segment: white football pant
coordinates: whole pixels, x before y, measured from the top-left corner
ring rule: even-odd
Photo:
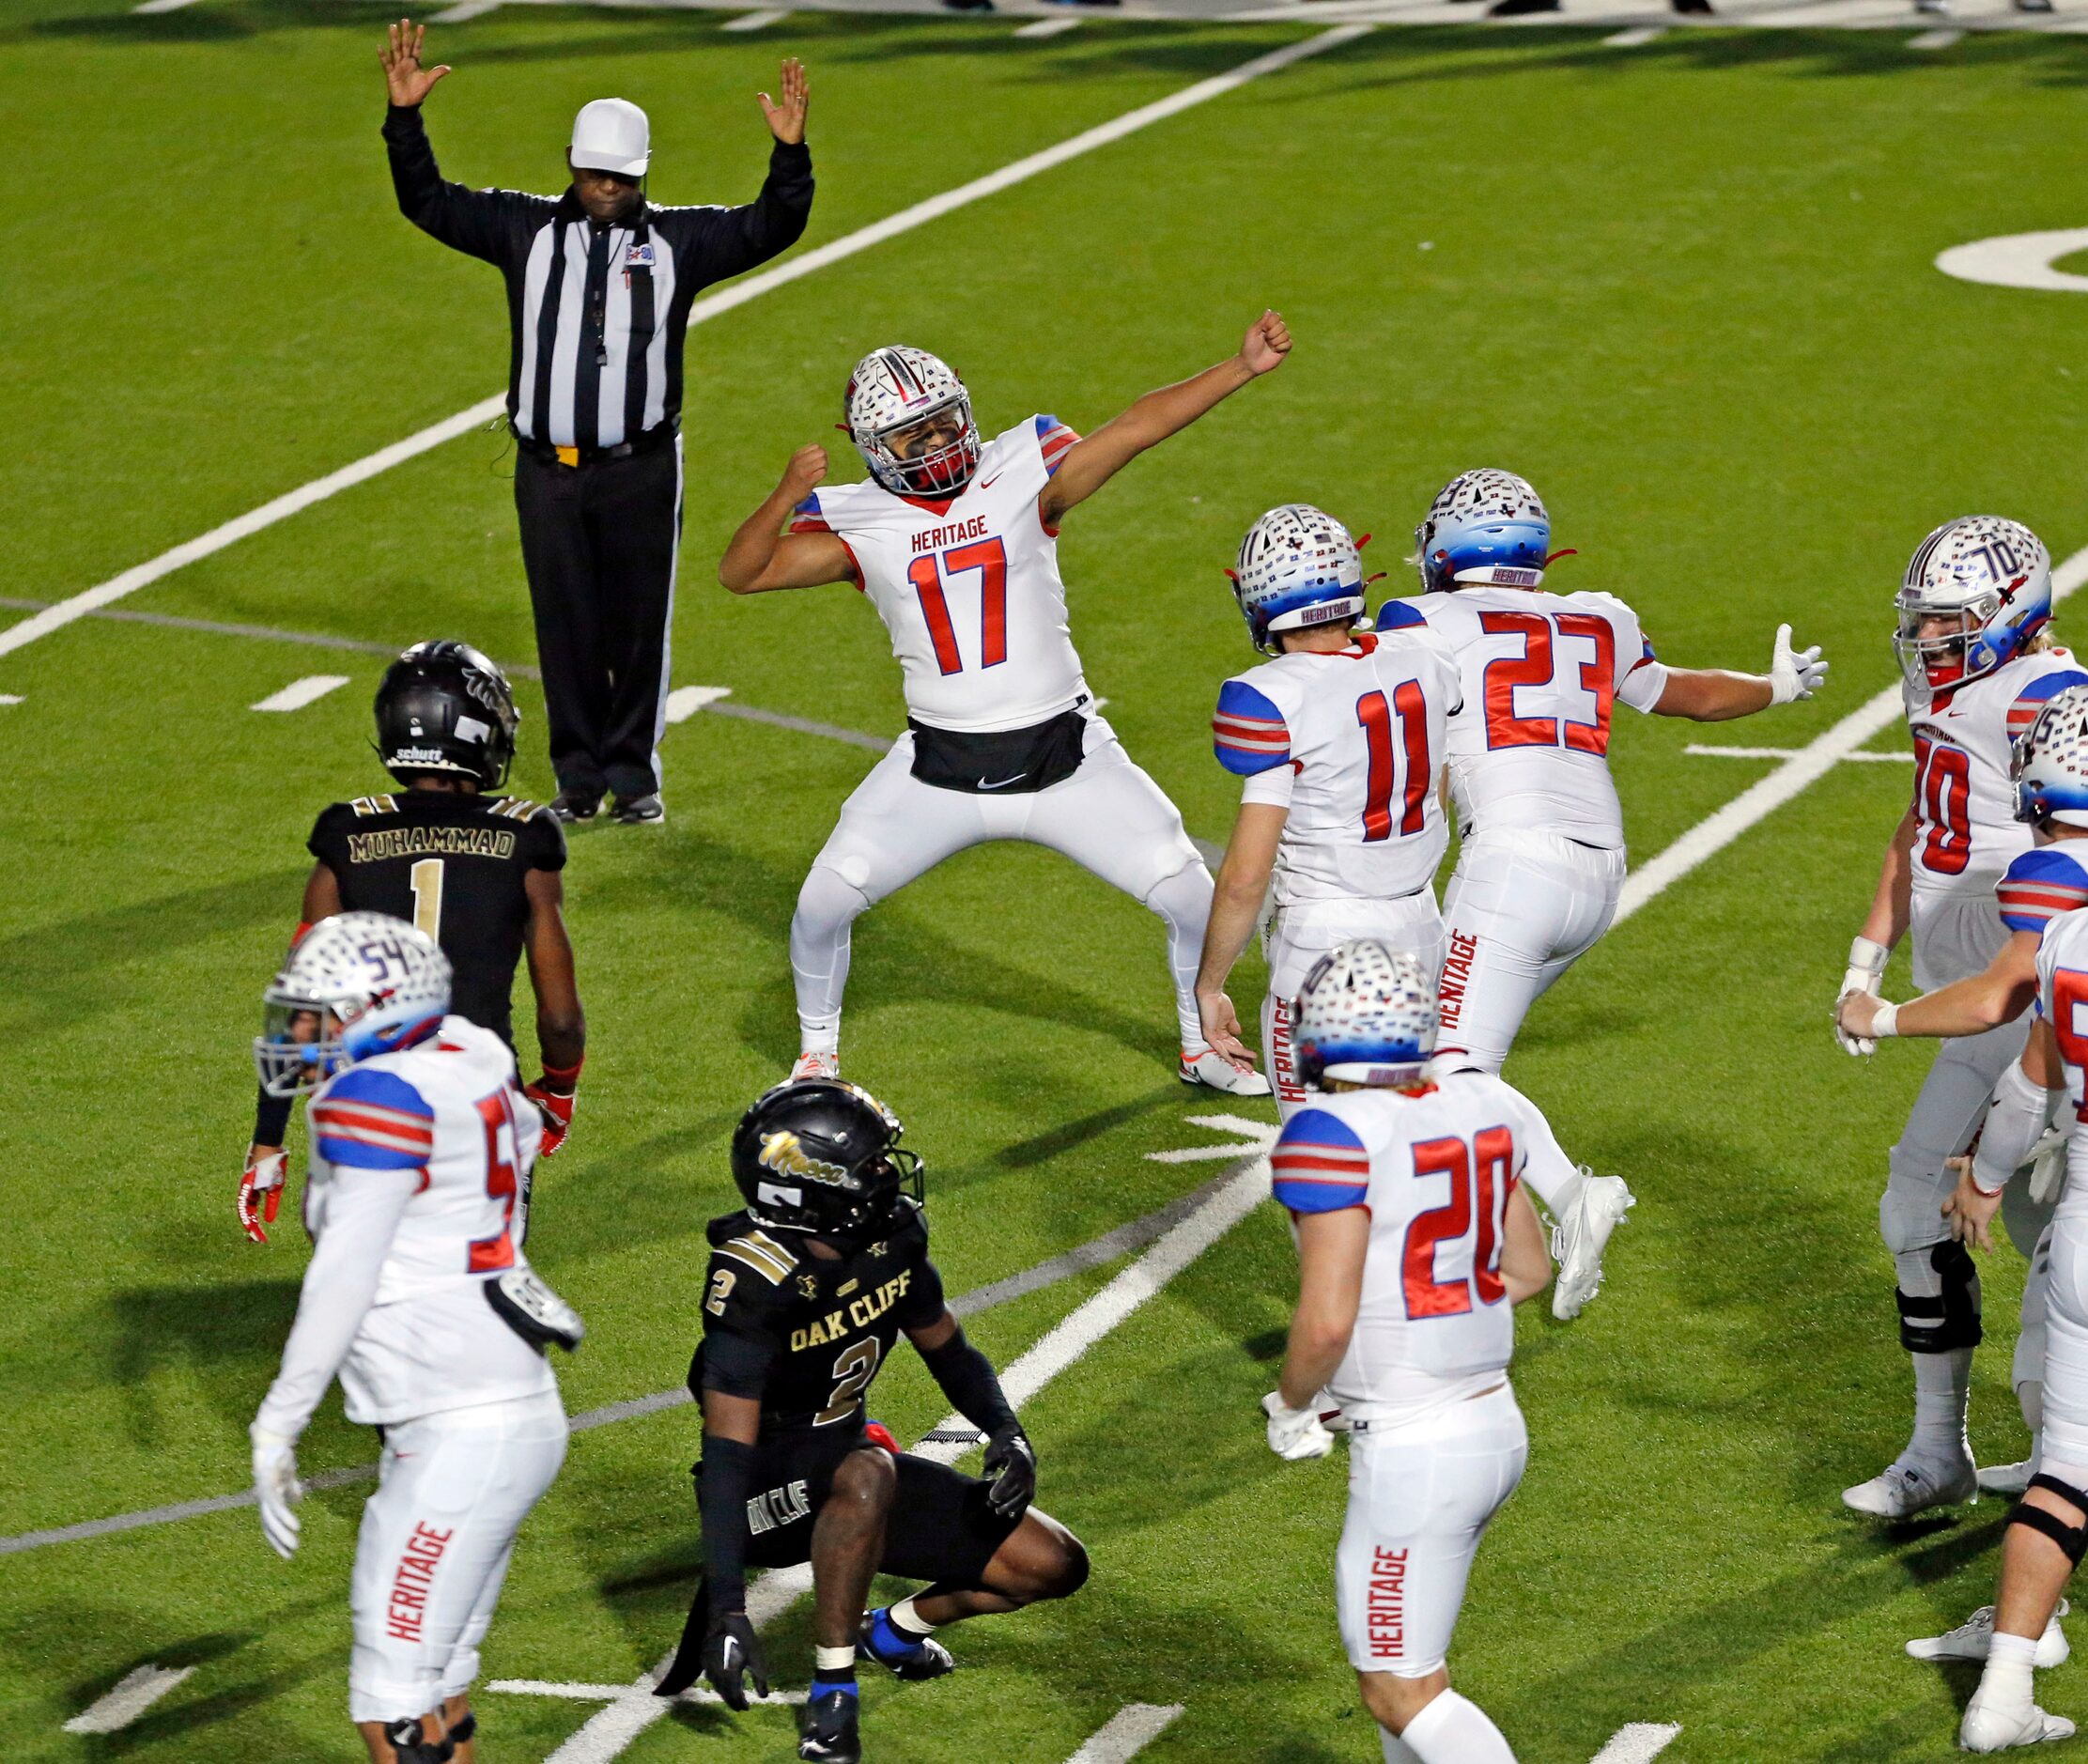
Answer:
[[[1411,895],[1386,900],[1353,900],[1304,903],[1278,909],[1267,936],[1268,982],[1261,1011],[1261,1046],[1283,1121],[1312,1100],[1298,1075],[1291,1035],[1292,1006],[1307,972],[1322,956],[1347,940],[1367,937],[1378,939],[1392,951],[1411,952],[1426,964],[1432,978],[1442,968],[1445,926],[1431,890],[1423,889]]]
[[[1437,1057],[1455,1056],[1455,1065],[1498,1074],[1530,1007],[1608,929],[1626,874],[1626,853],[1589,846],[1557,835],[1525,828],[1477,833],[1462,845],[1442,905],[1447,938],[1442,973]]]
[[[379,1488],[363,1508],[351,1585],[353,1640],[349,1679],[349,1713],[356,1722],[418,1718],[469,1690],[478,1672],[480,1644],[487,1631],[519,1526],[558,1473],[566,1450],[567,1421],[557,1391],[435,1414],[386,1428]]]
[[[1103,717],[1092,716],[1086,730],[1083,763],[1072,776],[1042,791],[1006,796],[946,790],[913,778],[914,735],[905,733],[854,791],[801,888],[789,936],[803,1052],[836,1052],[854,917],[960,850],[995,840],[1024,840],[1058,850],[1159,915],[1165,923],[1183,1046],[1194,1052],[1205,1045],[1193,987],[1214,887],[1172,802],[1129,757]]]
[[[2041,1467],[2066,1479],[2059,1465],[2088,1470],[2088,1211],[2077,1197],[2064,1208],[2054,1222],[2050,1240],[2046,1359],[2044,1363],[2044,1428],[2040,1454]]]
[[[1528,1456],[1525,1424],[1509,1385],[1467,1400],[1454,1401],[1418,1419],[1381,1430],[1351,1413],[1349,1504],[1337,1556],[1337,1590],[1340,1634],[1354,1669],[1419,1678],[1444,1666],[1476,1552],[1491,1519],[1518,1486]]]

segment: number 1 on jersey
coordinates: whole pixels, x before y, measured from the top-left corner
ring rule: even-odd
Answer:
[[[444,859],[425,859],[413,863],[408,875],[414,903],[413,923],[430,939],[439,941],[443,903]]]
[[[1389,705],[1383,690],[1370,691],[1357,701],[1357,719],[1365,732],[1369,756],[1366,805],[1363,819],[1366,843],[1388,840],[1393,830],[1390,805],[1394,788],[1395,769],[1390,724],[1395,714],[1400,721],[1405,764],[1402,812],[1397,829],[1402,837],[1419,833],[1424,828],[1426,802],[1432,780],[1425,700],[1417,681],[1401,682],[1393,692]]]
[[[946,579],[976,569],[981,576],[981,668],[991,667],[1006,661],[1006,559],[1003,542],[998,536],[970,543],[938,554],[917,556],[908,566],[908,579],[917,591],[940,672],[946,675],[964,671],[964,663],[943,586]]]

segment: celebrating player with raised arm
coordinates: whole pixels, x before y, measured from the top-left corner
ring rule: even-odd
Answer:
[[[1053,416],[1036,416],[982,443],[964,382],[940,360],[914,348],[882,348],[858,364],[845,393],[847,426],[872,474],[870,482],[821,488],[828,465],[824,447],[800,449],[778,487],[737,531],[719,565],[719,580],[736,595],[853,581],[876,606],[902,667],[909,729],[852,795],[801,888],[790,936],[802,1050],[793,1075],[835,1075],[853,919],[955,852],[988,840],[1025,839],[1059,850],[1163,919],[1178,1010],[1182,1080],[1240,1094],[1268,1094],[1262,1076],[1209,1046],[1193,988],[1214,885],[1172,803],[1128,756],[1093,705],[1071,636],[1056,550],[1060,520],[1124,466],[1283,361],[1292,343],[1280,316],[1267,311],[1248,328],[1238,353],[1189,379],[1148,394],[1085,440]]]
[[[1415,534],[1424,594],[1410,603],[1459,656],[1464,709],[1450,720],[1448,771],[1461,826],[1461,856],[1443,902],[1448,946],[1441,982],[1443,1029],[1437,1062],[1498,1072],[1531,1004],[1599,939],[1613,919],[1627,869],[1620,808],[1607,763],[1613,704],[1700,721],[1726,720],[1812,695],[1828,670],[1817,648],[1793,653],[1788,626],[1778,627],[1768,674],[1669,668],[1658,661],[1632,610],[1610,594],[1543,592],[1552,523],[1531,485],[1507,471],[1462,472],[1439,492]]]
[[[1445,1663],[1477,1549],[1491,1520],[1518,1486],[1527,1456],[1527,1431],[1506,1372],[1513,1352],[1512,1306],[1540,1292],[1551,1276],[1540,1227],[1519,1181],[1539,1166],[1567,1163],[1539,1110],[1496,1075],[1459,1070],[1431,1081],[1423,1073],[1436,1036],[1436,988],[1418,958],[1361,939],[1322,956],[1297,996],[1298,1060],[1308,1083],[1330,1092],[1289,1119],[1272,1154],[1275,1195],[1297,1221],[1302,1283],[1277,1390],[1264,1399],[1269,1446],[1286,1460],[1323,1456],[1333,1442],[1321,1424],[1316,1392],[1328,1387],[1351,1429],[1349,1502],[1335,1569],[1340,1632],[1366,1706],[1382,1727],[1384,1758],[1435,1764],[1512,1764],[1513,1751],[1484,1710],[1450,1688]]]
[[[309,1089],[313,1153],[303,1211],[315,1245],[280,1370],[251,1427],[255,1480],[265,1538],[286,1559],[298,1547],[296,1442],[337,1373],[348,1419],[382,1429],[381,1481],[363,1509],[353,1571],[349,1711],[375,1764],[470,1764],[475,1754],[469,1692],[520,1524],[561,1468],[568,1429],[546,1346],[574,1347],[583,1333],[579,1318],[533,1274],[514,1236],[515,1199],[542,1138],[538,1112],[516,1084],[513,1056],[496,1034],[449,1013],[452,967],[438,946],[410,924],[374,912],[333,916],[306,935],[265,994],[264,1029],[254,1048],[263,1085],[274,1096]]]
[[[518,960],[525,953],[537,1005],[536,1027],[543,1071],[526,1091],[544,1119],[544,1156],[557,1151],[569,1131],[585,1045],[585,1024],[563,909],[564,830],[548,810],[521,798],[494,795],[507,779],[519,720],[508,682],[499,667],[468,643],[440,641],[414,644],[389,666],[376,696],[377,751],[403,791],[333,804],[319,814],[306,845],[315,859],[293,946],[314,924],[345,911],[375,911],[409,921],[439,943],[453,966],[455,1011],[512,1046],[511,993]],[[239,1192],[239,1219],[250,1239],[263,1244],[280,1208],[286,1169],[284,1143],[291,1102],[262,1091]],[[519,1215],[526,1228],[529,1199],[525,1190]]]
[[[1037,1458],[986,1357],[966,1340],[928,1254],[920,1158],[897,1146],[902,1123],[859,1086],[825,1078],[792,1081],[767,1091],[747,1111],[734,1136],[731,1166],[746,1209],[711,1222],[701,1342],[688,1379],[704,1413],[703,1461],[695,1467],[705,1567],[676,1658],[657,1690],[675,1695],[703,1673],[734,1710],[746,1709],[745,1676],[767,1694],[762,1651],[747,1612],[745,1570],[812,1564],[816,1662],[798,1756],[851,1764],[861,1757],[855,1662],[859,1654],[911,1680],[939,1677],[954,1667],[936,1628],[1075,1593],[1088,1577],[1088,1556],[1071,1532],[1032,1506]],[[904,1330],[957,1412],[986,1436],[983,1478],[970,1478],[936,1460],[905,1452],[866,1413],[867,1391]],[[871,1579],[879,1571],[933,1584],[893,1606],[864,1612]]]
[[[1968,516],[1935,529],[1913,553],[1897,594],[1896,649],[1916,762],[1913,798],[1888,845],[1873,904],[1850,952],[1835,1033],[1850,1053],[1870,1053],[1876,1043],[1843,1027],[1862,1019],[1846,1002],[1850,992],[1876,993],[1891,948],[1911,927],[1914,983],[1926,992],[1981,975],[2004,950],[2013,933],[1997,905],[1996,890],[2034,843],[2031,826],[2017,818],[2013,742],[2060,691],[2088,683],[2088,673],[2051,641],[2049,556],[2037,535],[2011,519]],[[1978,1482],[1966,1431],[1972,1360],[1982,1333],[1979,1277],[1938,1210],[1954,1186],[1947,1162],[1969,1146],[1997,1079],[2021,1050],[2029,1023],[2022,1017],[1942,1042],[1890,1157],[1879,1219],[1895,1264],[1901,1342],[1912,1358],[1915,1420],[1908,1446],[1880,1475],[1845,1491],[1844,1501],[1856,1510],[1894,1519],[1975,1496]],[[2037,1231],[2026,1219],[2019,1246],[2034,1245]],[[1932,1010],[1910,1005],[1918,1027]]]

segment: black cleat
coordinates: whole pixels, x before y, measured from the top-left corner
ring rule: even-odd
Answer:
[[[666,813],[662,797],[656,792],[634,797],[617,797],[611,817],[616,824],[626,826],[658,825],[664,821]]]
[[[862,1756],[858,1720],[858,1696],[852,1686],[845,1690],[836,1689],[810,1698],[805,1708],[797,1756],[804,1760],[823,1760],[827,1764],[859,1764]]]
[[[886,1607],[865,1614],[859,1628],[858,1656],[884,1666],[903,1680],[915,1681],[939,1678],[954,1670],[954,1662],[949,1651],[930,1635],[911,1644],[889,1625]]]
[[[1488,7],[1486,16],[1501,18],[1560,12],[1562,0],[1494,0],[1494,4]]]
[[[549,806],[552,816],[563,824],[568,825],[593,820],[599,811],[601,800],[600,792],[590,793],[580,789],[562,788]]]

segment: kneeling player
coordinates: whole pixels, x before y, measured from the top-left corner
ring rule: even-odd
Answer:
[[[766,1695],[766,1667],[746,1609],[745,1569],[812,1564],[817,1656],[798,1756],[850,1764],[861,1756],[855,1663],[859,1652],[906,1679],[940,1677],[954,1664],[932,1632],[941,1625],[1073,1594],[1088,1578],[1086,1551],[1065,1527],[1031,1507],[1036,1457],[985,1356],[965,1339],[928,1253],[919,1157],[897,1148],[902,1123],[865,1090],[834,1078],[791,1081],[767,1092],[745,1114],[733,1139],[733,1171],[748,1207],[713,1222],[702,1339],[688,1379],[704,1413],[703,1460],[696,1469],[706,1567],[677,1657],[657,1692],[673,1695],[703,1672],[733,1709],[746,1708],[743,1674]],[[866,1419],[865,1394],[903,1329],[957,1411],[987,1436],[982,1479],[898,1448],[884,1428]],[[899,1604],[864,1614],[871,1578],[880,1571],[933,1584]]]
[[[542,1130],[503,1043],[492,1032],[450,1014],[451,966],[435,943],[410,924],[374,913],[346,913],[311,930],[269,989],[255,1056],[265,1088],[275,1096],[310,1087],[313,1149],[304,1218],[316,1243],[280,1370],[251,1427],[255,1490],[267,1541],[287,1559],[298,1547],[296,1441],[338,1372],[348,1419],[382,1429],[381,1484],[363,1508],[353,1571],[349,1710],[375,1764],[469,1764],[474,1755],[469,1692],[520,1524],[563,1464],[568,1426],[545,1347],[578,1343],[580,1321],[532,1274],[512,1232],[517,1192],[537,1153]]]
[[[1508,1742],[1482,1710],[1449,1688],[1446,1660],[1473,1560],[1488,1524],[1520,1483],[1528,1448],[1524,1422],[1506,1375],[1513,1346],[1512,1305],[1539,1292],[1552,1274],[1539,1224],[1519,1179],[1566,1160],[1539,1109],[1499,1077],[1465,1070],[1425,1077],[1436,1033],[1436,988],[1417,958],[1364,939],[1339,947],[1316,965],[1297,998],[1298,1057],[1310,1083],[1333,1092],[1288,1121],[1272,1157],[1276,1195],[1298,1223],[1302,1287],[1277,1390],[1265,1399],[1270,1447],[1288,1460],[1323,1456],[1333,1442],[1321,1424],[1315,1393],[1328,1386],[1351,1427],[1349,1509],[1336,1561],[1340,1632],[1388,1760],[1446,1764],[1513,1764]]]
[[[1983,1678],[1961,1720],[1959,1743],[1966,1750],[1988,1752],[2070,1737],[2075,1724],[2036,1708],[2031,1680],[2068,1579],[2088,1548],[2088,1184],[2080,1180],[2088,1116],[2088,1044],[2079,1028],[2088,998],[2088,914],[2074,913],[2055,921],[2043,938],[2036,958],[2040,1011],[2019,1060],[2004,1071],[1982,1126],[1976,1153],[1943,1206],[1956,1238],[1991,1249],[1990,1225],[2007,1188],[2055,1113],[2070,1104],[2068,1162],[2073,1177],[2061,1195],[2050,1233],[2048,1336],[2043,1375],[2044,1423],[2038,1469],[2003,1535],[2002,1569]]]

